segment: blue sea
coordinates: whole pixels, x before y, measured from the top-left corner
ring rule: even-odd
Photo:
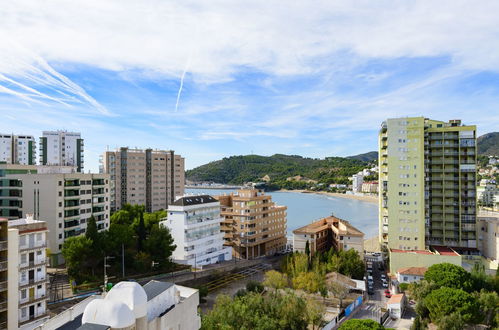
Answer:
[[[332,215],[348,221],[357,228],[365,233],[366,239],[378,235],[378,204],[360,200],[337,197],[311,193],[287,192],[271,192],[272,198],[277,204],[287,206],[287,217],[288,235],[291,235],[292,230],[324,217]],[[235,192],[235,190],[221,189],[186,189],[186,193],[216,195],[227,193]]]

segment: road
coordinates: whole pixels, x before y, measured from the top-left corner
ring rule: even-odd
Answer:
[[[386,303],[389,298],[385,298],[384,293],[385,288],[383,288],[382,284],[381,275],[385,271],[381,272],[378,268],[381,262],[373,261],[373,272],[374,290],[374,294],[368,296],[369,298],[367,302],[363,304],[360,310],[356,313],[355,318],[362,319],[371,319],[379,322],[380,318],[382,315],[381,308],[386,308]]]

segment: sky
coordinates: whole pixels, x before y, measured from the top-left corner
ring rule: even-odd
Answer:
[[[499,1],[385,1],[329,0],[325,1],[217,0],[204,1],[112,0],[36,1],[19,0],[3,3],[0,9],[0,132],[40,136],[43,130],[63,129],[80,132],[85,141],[85,170],[98,171],[99,154],[122,146],[173,150],[185,157],[188,169],[231,155],[284,153],[311,157],[346,156],[377,150],[377,131],[383,119],[404,116],[423,116],[439,120],[462,119],[465,124],[477,125],[479,135],[499,130]]]

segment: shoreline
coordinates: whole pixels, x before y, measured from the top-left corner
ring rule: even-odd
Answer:
[[[303,193],[307,193],[323,195],[334,197],[338,197],[342,198],[353,199],[359,200],[371,203],[378,203],[378,197],[376,196],[362,196],[347,194],[336,193],[321,191],[296,190],[292,190],[280,189],[282,190],[277,190],[277,192],[288,192]]]

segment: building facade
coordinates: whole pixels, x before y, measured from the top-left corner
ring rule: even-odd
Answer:
[[[215,197],[220,201],[222,218],[221,229],[224,234],[225,245],[233,247],[233,254],[236,258],[247,259],[252,259],[261,256],[272,255],[285,249],[287,240],[286,239],[287,222],[286,217],[286,207],[275,205],[270,195],[267,195],[255,189],[241,189],[235,193],[228,195],[224,195]]]
[[[9,310],[8,305],[10,290],[15,290],[9,282],[8,254],[9,248],[13,249],[14,246],[11,247],[12,244],[8,242],[8,219],[0,217],[0,329],[8,329],[8,325],[13,325],[15,324],[14,320],[16,320],[15,315],[10,316],[13,312]],[[9,323],[9,315],[12,319],[11,323]]]
[[[16,329],[21,326],[47,316],[47,308],[48,290],[47,285],[48,281],[47,272],[47,258],[46,254],[47,246],[47,222],[34,220],[30,215],[25,219],[12,220],[8,221],[8,239],[9,243],[8,258],[9,262],[8,266],[9,290],[8,308],[9,312],[9,329]]]
[[[336,250],[348,250],[352,249],[356,250],[363,259],[364,251],[364,234],[353,226],[348,221],[332,216],[320,219],[293,231],[293,251],[304,253],[308,242],[311,256],[318,252],[325,252],[332,248]]]
[[[499,189],[495,181],[493,180],[482,179],[479,186],[477,188],[477,200],[480,206],[495,209],[499,209]]]
[[[168,208],[168,217],[160,224],[170,229],[176,248],[172,255],[175,262],[184,264],[188,264],[196,268],[202,266],[224,261],[231,260],[232,256],[232,251],[231,247],[224,246],[224,234],[220,229],[220,224],[222,220],[220,213],[220,202],[209,195],[201,195],[199,196],[184,196],[177,199]]]
[[[379,185],[378,181],[367,181],[362,184],[361,190],[363,193],[372,194],[378,194],[379,190]]]
[[[35,140],[33,136],[26,135],[22,135],[6,134],[0,133],[0,162],[4,162],[8,164],[13,164],[32,165],[36,164],[36,144]]]
[[[418,282],[424,279],[424,276],[425,272],[429,269],[426,267],[403,267],[405,268],[398,269],[396,272],[396,278],[399,284],[400,283],[409,283]]]
[[[51,254],[51,264],[57,265],[63,262],[61,251],[62,245],[67,238],[84,234],[86,230],[86,224],[91,215],[95,218],[99,231],[109,228],[110,214],[110,177],[106,174],[90,174],[78,173],[74,167],[4,165],[0,166],[0,181],[3,185],[0,189],[0,213],[9,215],[9,219],[16,219],[32,213],[36,219],[46,220],[49,231],[48,237]]]
[[[362,187],[364,175],[362,173],[354,174],[352,177],[352,191],[354,192],[359,193],[362,191]]]
[[[138,149],[120,148],[119,150],[104,152],[101,171],[110,175],[111,179],[111,206],[113,210],[119,210],[124,204],[128,203],[134,205],[144,205],[147,212],[152,212],[163,209],[167,209],[169,204],[173,203],[176,197],[184,195],[185,186],[184,158],[171,151],[144,149]]]
[[[492,261],[497,265],[499,261],[499,212],[483,211],[478,214],[479,242],[479,246],[483,256],[488,259]]]
[[[77,172],[83,172],[84,164],[84,144],[80,133],[76,132],[58,131],[44,131],[39,143],[40,157],[40,165],[72,166],[77,168]]]
[[[463,126],[459,120],[453,120],[446,122],[432,120],[422,117],[388,119],[383,123],[379,135],[380,193],[379,198],[379,233],[380,243],[387,248],[405,250],[424,250],[432,246],[445,246],[452,247],[465,254],[477,254],[476,208],[476,126]]]

